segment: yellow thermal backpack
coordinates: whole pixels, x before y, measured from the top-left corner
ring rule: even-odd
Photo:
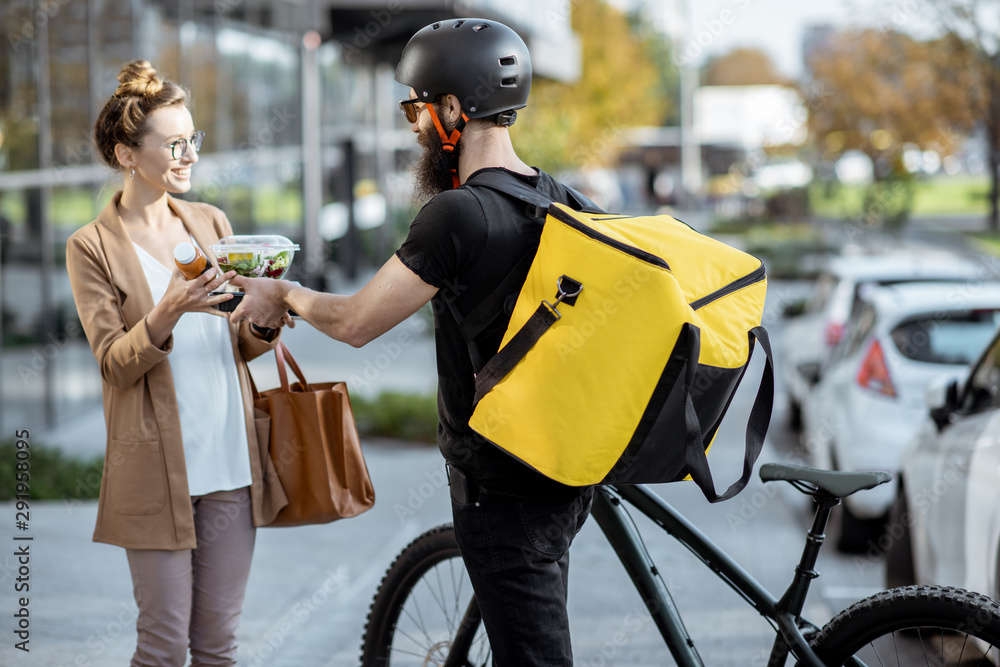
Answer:
[[[667,215],[635,217],[579,211],[549,200],[529,186],[499,172],[482,172],[468,183],[506,193],[548,212],[536,254],[521,261],[531,265],[519,292],[499,351],[476,375],[476,406],[469,425],[478,433],[538,472],[567,485],[658,483],[692,478],[711,502],[730,498],[744,488],[763,444],[773,404],[773,367],[767,333],[761,324],[766,288],[765,270],[759,259],[704,235]],[[742,477],[721,495],[716,493],[706,454],[746,368],[756,341],[768,357],[748,423]],[[494,310],[518,272],[517,267],[481,307]],[[472,319],[459,323],[468,342],[473,338]]]

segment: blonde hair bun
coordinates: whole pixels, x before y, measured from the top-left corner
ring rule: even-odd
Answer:
[[[137,59],[123,66],[117,78],[120,84],[114,94],[115,97],[137,97],[150,98],[160,93],[164,86],[164,81],[157,76],[157,72],[147,60]]]

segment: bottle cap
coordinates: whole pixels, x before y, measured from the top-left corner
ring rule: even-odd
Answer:
[[[180,242],[175,248],[174,253],[174,257],[176,261],[182,264],[188,264],[192,262],[196,259],[197,255],[195,248],[190,242]]]

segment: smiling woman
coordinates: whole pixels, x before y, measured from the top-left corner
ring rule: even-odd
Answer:
[[[269,523],[287,501],[267,452],[267,442],[257,440],[246,362],[275,346],[278,332],[256,334],[247,323],[235,327],[215,305],[232,297],[211,292],[236,274],[218,272],[210,247],[233,231],[224,213],[212,206],[175,199],[172,195],[188,192],[204,133],[195,130],[185,89],[161,78],[146,60],[125,64],[118,77],[120,85],[99,115],[94,134],[101,159],[122,175],[123,185],[97,219],[76,231],[67,242],[67,268],[79,316],[102,374],[107,444],[94,540],[125,547],[139,610],[137,650],[132,665],[184,665],[190,648],[194,664],[235,665],[236,637],[257,527]],[[175,266],[173,249],[182,243],[198,246],[214,266],[188,281]]]

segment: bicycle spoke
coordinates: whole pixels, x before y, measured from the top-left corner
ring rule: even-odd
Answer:
[[[929,667],[929,663],[927,657],[927,651],[924,647],[923,633],[921,628],[916,628],[917,636],[924,658],[925,663],[925,667]]]
[[[453,613],[455,618],[459,618],[462,613],[460,608],[461,602],[461,590],[464,583],[464,579],[463,575],[465,571],[464,566],[459,570],[457,577],[456,578],[455,565],[455,559],[449,560],[449,568],[451,571],[451,577],[453,588],[456,588],[456,581],[458,589],[454,597],[454,602]]]
[[[399,609],[399,619],[396,624],[393,641],[389,650],[406,664],[412,658],[419,664],[435,664],[444,658],[455,639],[455,635],[464,613],[460,606],[464,598],[469,597],[464,567],[456,566],[456,558],[449,558],[429,568],[417,582],[406,601]],[[487,667],[490,663],[490,653],[488,640],[480,624],[474,631],[467,665],[481,665]]]
[[[424,656],[428,653],[433,645],[433,643],[427,644],[423,644],[405,631],[397,628],[397,633],[409,640],[415,645],[421,649]],[[425,638],[430,642],[431,638],[425,634]]]
[[[428,585],[431,595],[444,615],[448,631],[453,629],[457,626],[454,621],[455,615],[449,615],[449,606],[446,602],[446,598],[440,570],[436,565],[434,571],[434,575],[437,585],[437,595],[435,595],[435,591]]]
[[[421,652],[419,653],[394,647],[390,647],[390,652],[397,654],[401,654],[415,657],[416,658],[422,660],[426,659],[427,655],[427,652]]]

